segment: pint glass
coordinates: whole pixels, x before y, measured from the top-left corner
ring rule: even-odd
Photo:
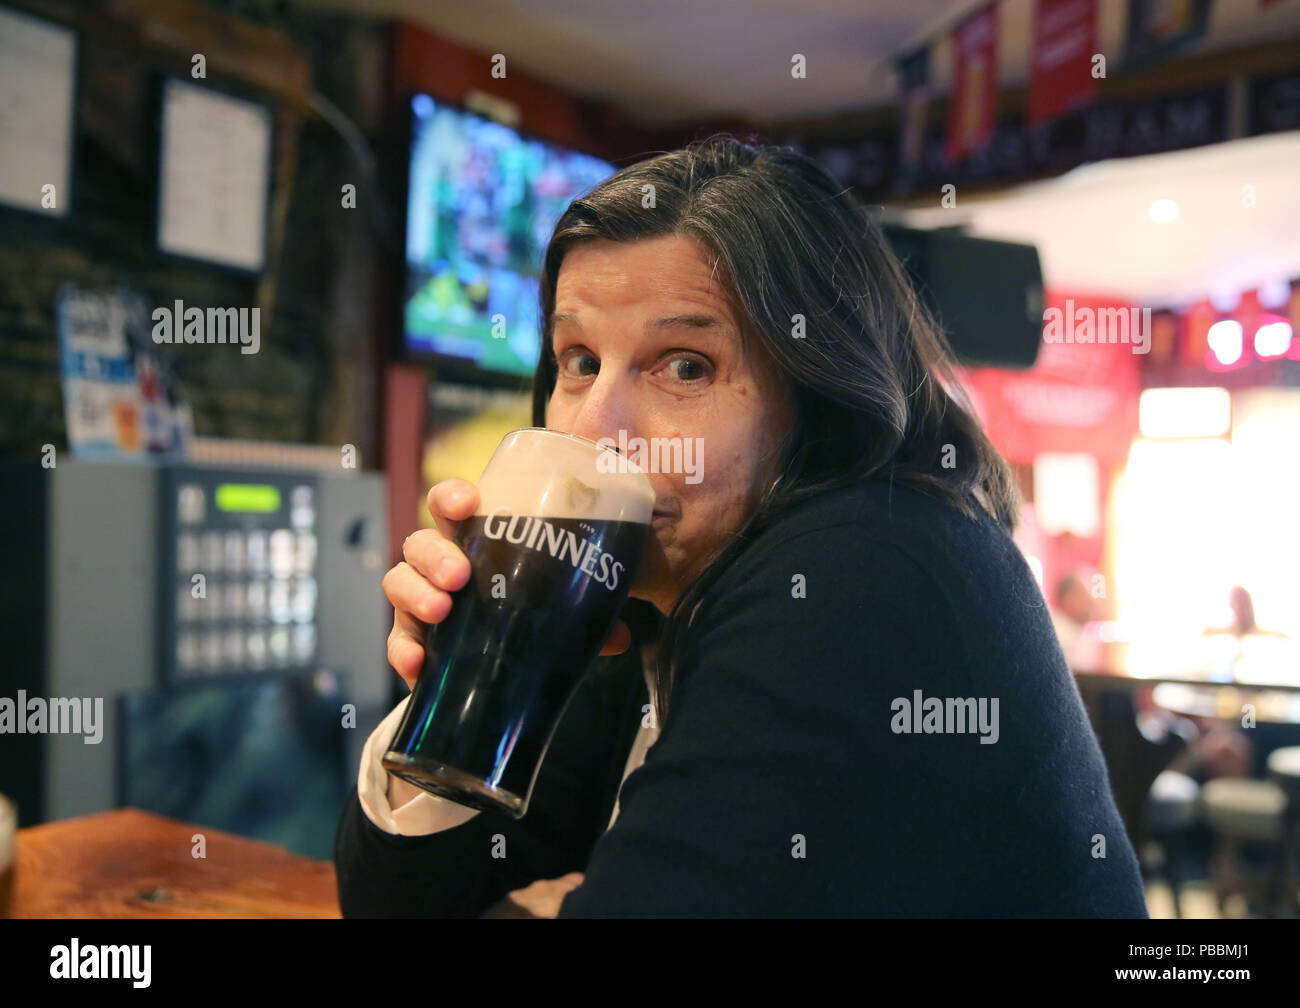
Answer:
[[[577,436],[530,427],[509,433],[494,453],[478,484],[480,503],[476,513],[461,523],[454,539],[471,563],[471,580],[453,595],[450,614],[427,633],[424,663],[402,722],[381,763],[386,770],[433,794],[479,810],[500,810],[517,819],[526,813],[534,782],[561,715],[607,638],[626,599],[649,534],[655,494],[649,478],[619,453]]]

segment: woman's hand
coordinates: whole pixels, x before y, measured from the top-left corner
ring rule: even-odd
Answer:
[[[574,872],[556,879],[539,880],[524,888],[513,891],[485,912],[481,918],[555,919],[565,896],[584,882],[584,874]]]
[[[480,503],[476,485],[453,477],[430,488],[427,503],[437,528],[418,530],[406,539],[403,550],[405,560],[388,571],[382,582],[383,589],[395,611],[393,628],[389,635],[387,653],[389,662],[410,688],[414,688],[423,663],[425,629],[448,618],[452,603],[451,593],[465,586],[470,579],[470,563],[453,539],[460,523],[474,513]],[[599,653],[603,656],[621,654],[630,646],[631,636],[627,627],[620,619]]]

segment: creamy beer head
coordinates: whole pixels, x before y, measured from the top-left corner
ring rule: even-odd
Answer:
[[[479,481],[480,515],[504,508],[513,514],[611,522],[650,523],[656,497],[649,476],[616,451],[575,435],[539,428],[525,428],[509,433],[497,449]]]

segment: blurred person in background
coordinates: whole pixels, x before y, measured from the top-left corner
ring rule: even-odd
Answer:
[[[1057,583],[1055,594],[1056,606],[1052,613],[1052,621],[1067,662],[1072,670],[1096,671],[1102,666],[1101,642],[1090,634],[1086,628],[1097,616],[1095,602],[1080,572],[1071,572],[1062,577]]]
[[[1239,639],[1249,636],[1263,636],[1279,638],[1287,638],[1286,634],[1262,629],[1257,625],[1252,595],[1248,590],[1239,585],[1234,585],[1229,592],[1229,605],[1233,614],[1233,620],[1225,627],[1208,627],[1203,631],[1204,635],[1228,634]]]

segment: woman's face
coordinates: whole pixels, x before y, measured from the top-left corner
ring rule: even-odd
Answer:
[[[624,243],[601,240],[578,244],[565,255],[558,277],[552,333],[559,374],[545,417],[547,427],[596,440],[633,443],[636,438],[677,448],[656,454],[661,471],[649,473],[656,493],[653,535],[630,595],[650,601],[665,614],[710,553],[739,528],[753,499],[775,478],[776,450],[788,423],[789,405],[784,385],[772,365],[746,357],[741,348],[741,320],[713,269],[713,259],[696,239],[677,235]]]

